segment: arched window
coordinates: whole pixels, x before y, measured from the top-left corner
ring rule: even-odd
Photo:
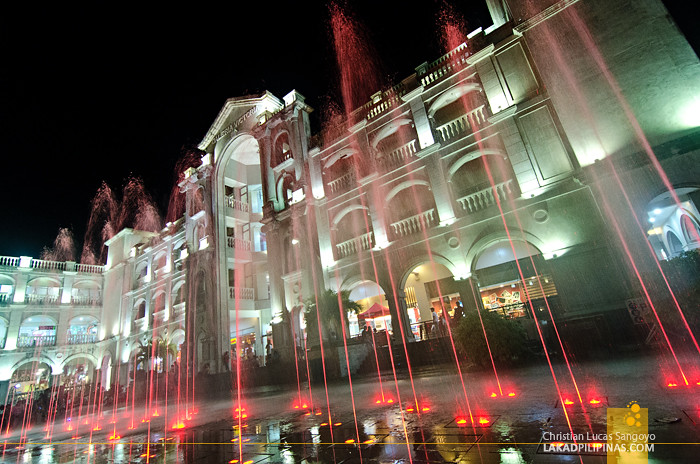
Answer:
[[[666,235],[666,239],[668,244],[670,253],[670,257],[675,257],[683,252],[683,245],[681,241],[675,233],[669,230]]]
[[[292,158],[289,141],[288,133],[284,132],[279,135],[275,142],[273,158],[273,165],[278,165]]]

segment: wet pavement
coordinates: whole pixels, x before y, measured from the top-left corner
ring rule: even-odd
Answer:
[[[118,423],[110,425],[107,416],[99,430],[93,430],[94,423],[74,422],[79,430],[67,431],[64,423],[55,426],[51,445],[46,442],[45,433],[37,427],[25,434],[23,449],[17,449],[18,435],[6,436],[2,462],[29,462],[52,463],[77,462],[112,463],[142,462],[221,463],[444,463],[493,463],[606,462],[605,453],[594,446],[580,453],[547,451],[548,438],[571,432],[592,436],[606,433],[606,408],[624,408],[633,400],[649,410],[649,433],[655,435],[653,452],[649,452],[649,462],[696,463],[700,439],[700,378],[694,379],[691,386],[669,387],[653,357],[581,364],[573,369],[582,402],[564,364],[554,366],[562,396],[558,395],[548,365],[499,372],[500,390],[492,372],[464,373],[464,384],[450,368],[433,368],[394,380],[392,375],[382,376],[382,389],[377,378],[355,379],[351,390],[347,381],[328,385],[328,402],[324,385],[314,386],[310,396],[305,387],[300,405],[298,391],[244,393],[244,411],[238,419],[232,401],[202,405],[182,429],[172,429],[178,418],[174,406],[160,409],[160,415],[145,420],[143,412],[120,411]],[[130,431],[130,420],[136,423]]]

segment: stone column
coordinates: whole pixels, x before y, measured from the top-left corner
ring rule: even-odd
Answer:
[[[67,344],[68,340],[67,333],[70,326],[70,317],[72,314],[72,312],[64,312],[59,313],[56,334],[56,346],[62,346]]]
[[[388,225],[386,220],[384,207],[385,205],[385,199],[379,191],[376,183],[371,183],[367,189],[368,205],[369,211],[374,237],[376,247],[380,249],[387,247],[389,243],[388,232]]]
[[[11,311],[9,317],[9,322],[7,330],[6,341],[5,346],[5,350],[14,350],[17,346],[17,339],[19,334],[19,330],[21,323],[22,315],[23,315],[22,311]]]
[[[460,296],[465,312],[476,310],[482,310],[483,306],[477,281],[475,277],[471,276],[460,280],[455,279],[455,281],[459,290]]]
[[[444,226],[452,224],[456,219],[451,193],[447,180],[447,174],[435,148],[421,151],[420,156],[425,157],[426,168],[437,211],[440,221],[440,225]]]
[[[400,331],[403,327],[403,333],[407,342],[414,342],[414,337],[410,327],[410,320],[407,311],[407,306],[405,300],[405,294],[403,289],[391,289],[386,291],[386,295],[389,307],[392,323],[392,329],[395,341],[400,343],[401,339],[401,335]]]
[[[420,86],[402,97],[403,100],[409,103],[414,122],[419,144],[419,151],[430,146],[434,145],[435,141],[429,119],[425,107],[425,105],[421,97],[421,96],[424,87]]]

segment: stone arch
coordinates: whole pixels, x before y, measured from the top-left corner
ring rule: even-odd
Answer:
[[[155,254],[153,258],[154,268],[157,270],[163,269],[166,266],[167,262],[167,255],[166,250],[160,250]]]
[[[53,375],[56,375],[61,373],[62,366],[50,358],[43,355],[20,359],[9,369],[10,375],[11,375],[17,370],[24,365],[30,363],[45,364],[49,366]]]
[[[400,277],[397,281],[399,284],[398,288],[404,288],[408,279],[411,275],[414,269],[418,266],[425,263],[430,263],[432,257],[432,261],[445,267],[451,272],[454,277],[460,275],[458,268],[454,262],[440,254],[434,253],[430,255],[426,254],[417,255],[412,257],[402,265],[403,271],[400,275]]]
[[[62,369],[67,365],[73,360],[81,358],[84,358],[91,362],[93,366],[93,368],[97,368],[98,364],[98,360],[95,356],[88,352],[82,352],[78,353],[75,353],[68,356],[60,363],[61,369]]]
[[[369,212],[369,207],[359,204],[352,204],[344,208],[334,215],[332,222],[332,227],[336,227],[345,216],[353,211],[358,210],[364,210]]]
[[[145,278],[148,274],[148,260],[144,260],[138,263],[137,263],[134,274],[137,281],[142,278]]]
[[[482,88],[478,83],[472,82],[460,83],[442,93],[432,101],[428,109],[428,116],[433,117],[437,111],[456,101],[467,94],[474,92],[482,92]]]
[[[393,187],[388,193],[385,201],[385,205],[389,204],[392,198],[402,191],[408,188],[416,186],[424,186],[430,189],[431,187],[427,180],[419,179],[414,179],[410,180],[404,181]]]
[[[349,147],[344,147],[334,153],[329,157],[325,161],[323,167],[324,171],[328,169],[341,159],[348,158],[359,153],[355,148]]]
[[[253,160],[250,150],[245,150],[253,145],[258,146],[258,154],[259,152],[259,145],[254,136],[247,132],[239,132],[224,145],[220,148],[217,146],[215,153],[217,177],[217,182],[223,180],[223,172],[229,160],[235,160],[247,164],[252,161],[256,161],[256,165],[260,163],[259,154],[256,160]]]
[[[696,220],[692,216],[690,213],[684,210],[679,218],[681,228],[686,244],[696,243],[700,241],[700,228]]]
[[[277,180],[276,184],[276,188],[277,198],[279,203],[285,206],[289,205],[289,204],[292,199],[292,195],[294,186],[295,178],[291,173],[285,171],[280,174]]]
[[[281,164],[292,157],[291,146],[291,140],[290,133],[285,129],[281,129],[275,136],[272,145],[272,165],[275,166]]]
[[[479,158],[482,156],[498,156],[504,158],[508,157],[503,150],[496,148],[485,148],[483,149],[469,152],[462,155],[455,159],[448,169],[448,181],[451,181],[455,174],[461,167],[469,162]]]
[[[177,305],[186,301],[186,296],[184,293],[186,289],[186,279],[181,279],[174,283],[172,287],[171,296],[171,300],[173,305]]]
[[[684,243],[678,236],[675,231],[674,231],[669,228],[665,232],[665,238],[668,245],[671,258],[677,256],[683,252]]]
[[[494,232],[483,237],[475,242],[469,249],[466,256],[466,261],[467,267],[472,273],[474,270],[479,257],[485,249],[494,244],[501,242],[510,242],[504,232]],[[532,233],[524,231],[521,236],[512,240],[514,241],[527,243],[541,253],[545,248],[544,243]]]
[[[380,129],[376,131],[371,143],[372,148],[376,150],[380,142],[390,136],[396,133],[404,126],[413,124],[412,120],[408,118],[399,118],[391,121]]]

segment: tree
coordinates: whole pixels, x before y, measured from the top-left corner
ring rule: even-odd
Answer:
[[[348,325],[347,313],[350,311],[357,313],[361,310],[361,305],[349,298],[350,292],[346,290],[342,290],[338,293],[331,289],[327,289],[315,297],[310,298],[305,301],[306,310],[304,314],[306,325],[307,337],[311,342],[312,345],[318,342],[319,338],[318,333],[318,319],[320,319],[324,340],[328,339],[333,340],[341,336],[343,324],[346,328]],[[342,314],[345,321],[341,321],[341,305],[342,307]],[[319,317],[317,319],[317,304],[319,313]]]
[[[486,333],[493,358],[497,365],[502,366],[511,365],[524,358],[527,352],[525,331],[517,321],[505,318],[494,312],[483,310],[481,314],[482,326],[477,311],[469,311],[461,320],[456,330],[456,339],[470,361],[483,368],[491,366],[491,360],[484,335],[484,328]]]
[[[155,349],[153,340],[150,340],[146,346],[142,346],[138,351],[135,357],[135,364],[137,367],[141,365],[143,366],[144,370],[148,371],[150,366],[152,368],[152,356],[155,358],[160,358],[165,362],[167,362],[167,355],[171,354],[174,358],[177,354],[177,347],[173,344],[167,344],[163,339],[156,339]]]

